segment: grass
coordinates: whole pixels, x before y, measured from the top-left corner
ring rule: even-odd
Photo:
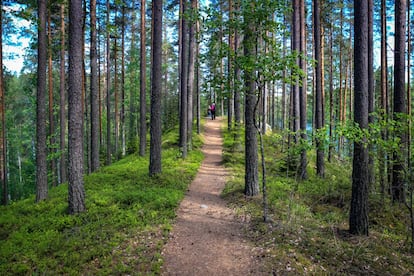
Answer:
[[[86,200],[87,212],[75,216],[67,215],[67,184],[62,185],[50,190],[48,200],[35,204],[34,197],[12,203],[8,206],[0,207],[0,275],[113,275],[124,274],[145,275],[158,274],[162,264],[161,249],[167,238],[177,207],[203,159],[202,153],[198,150],[202,143],[200,136],[194,139],[193,149],[186,160],[181,160],[175,136],[172,132],[164,137],[163,154],[163,174],[152,178],[148,177],[148,157],[143,158],[135,155],[130,155],[111,166],[101,168],[99,171],[85,177]]]
[[[270,275],[302,274],[325,275],[333,274],[358,275],[362,274],[383,275],[405,275],[414,274],[413,256],[410,252],[408,215],[404,206],[394,205],[389,202],[383,202],[374,187],[370,195],[370,235],[366,237],[351,236],[348,232],[348,220],[351,195],[351,166],[349,161],[335,161],[326,164],[326,176],[323,180],[315,176],[315,157],[312,151],[308,153],[309,164],[308,168],[309,180],[296,182],[294,176],[286,176],[285,154],[281,150],[281,137],[275,135],[265,136],[265,143],[267,178],[267,188],[271,223],[262,223],[262,197],[246,198],[242,195],[244,188],[244,149],[234,145],[235,134],[226,132],[225,137],[224,160],[234,176],[229,180],[223,194],[231,206],[238,211],[239,216],[250,219],[250,226],[247,234],[255,245],[262,249],[263,254],[256,256],[264,261],[265,270]],[[244,135],[240,134],[241,141]]]

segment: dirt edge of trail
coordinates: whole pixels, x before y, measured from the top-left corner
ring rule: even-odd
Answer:
[[[236,218],[234,211],[226,206],[226,201],[220,197],[222,191],[225,185],[228,174],[222,163],[222,147],[223,141],[221,133],[221,119],[207,120],[205,127],[205,143],[202,149],[205,158],[196,176],[178,209],[177,216],[167,243],[164,247],[162,253],[164,261],[161,271],[161,275],[262,275],[258,259],[259,250],[250,243],[245,236],[247,225]]]

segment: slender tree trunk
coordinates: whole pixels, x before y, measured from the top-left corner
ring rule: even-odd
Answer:
[[[302,84],[299,89],[300,97],[299,101],[300,109],[300,125],[301,139],[305,145],[307,142],[307,135],[306,131],[307,119],[307,109],[306,107],[307,103],[306,66],[306,58],[302,56],[300,58],[300,67],[305,74],[305,77],[302,78]],[[305,13],[305,4],[304,0],[300,0],[300,53],[306,57],[306,36]],[[300,173],[301,179],[308,179],[307,170],[307,149],[302,147],[301,154],[300,169]]]
[[[332,161],[332,157],[333,153],[335,140],[334,135],[334,96],[333,79],[334,81],[333,72],[333,66],[334,68],[333,59],[333,25],[331,25],[330,32],[330,36],[329,65],[329,113],[330,111],[329,118],[329,140],[328,161],[330,162]]]
[[[36,202],[38,202],[46,199],[48,194],[47,169],[47,150],[46,141],[47,137],[46,132],[46,71],[47,49],[46,25],[47,7],[47,0],[38,0],[38,18],[39,22],[38,31],[38,57],[37,80],[37,98],[36,139],[36,183],[37,185]]]
[[[343,114],[344,108],[343,108],[346,103],[344,103],[344,94],[343,83],[343,50],[342,43],[340,43],[339,48],[339,83],[338,104],[338,108],[337,115],[339,118],[339,124],[342,125],[344,124],[343,118],[344,118]],[[341,134],[339,137],[338,146],[338,156],[340,160],[342,157],[342,152],[344,144],[344,138]],[[343,8],[341,8],[340,15],[340,38],[343,39]]]
[[[161,173],[161,137],[162,133],[161,124],[161,98],[162,86],[161,88],[162,80],[162,7],[162,0],[153,0],[152,5],[152,24],[153,28],[152,37],[152,69],[151,109],[150,132],[150,155],[149,174],[152,176]]]
[[[291,115],[292,121],[292,130],[295,134],[295,143],[299,142],[298,141],[298,132],[300,128],[300,94],[299,81],[295,81],[292,85],[292,91],[291,91],[293,103],[292,111]],[[292,29],[292,51],[299,53],[300,51],[300,10],[301,6],[300,5],[302,0],[295,0],[292,2],[293,6]],[[299,57],[296,57],[296,65],[300,68],[300,64]]]
[[[83,164],[84,160],[83,149],[83,137],[82,86],[82,82],[78,81],[82,78],[83,71],[82,66],[82,52],[78,50],[83,47],[82,42],[83,30],[82,32],[83,19],[82,0],[72,0],[69,5],[70,9],[69,14],[69,79],[68,83],[69,95],[69,142],[68,146],[69,162],[69,190],[68,194],[69,210],[70,215],[82,212],[86,210],[85,203],[85,194],[83,178]]]
[[[381,0],[381,110],[382,108],[381,119],[384,120],[388,120],[388,101],[387,97],[388,93],[387,66],[387,44],[386,10],[386,0]],[[381,189],[381,193],[384,198],[385,192],[388,181],[388,174],[389,168],[387,165],[388,153],[383,149],[380,155],[381,157],[379,170],[381,175],[380,184]],[[388,140],[387,137],[387,130],[385,129],[381,131],[381,136],[384,141]]]
[[[129,90],[129,121],[128,144],[128,153],[132,153],[136,149],[134,145],[136,143],[137,135],[137,126],[136,121],[137,123],[136,110],[136,86],[132,85]],[[137,55],[135,54],[136,46],[136,15],[135,9],[133,13],[132,11],[131,29],[130,63],[136,66],[137,62]],[[136,83],[137,77],[137,70],[132,70],[130,77],[130,83]],[[137,6],[135,0],[133,2],[133,7]]]
[[[315,109],[316,125],[316,155],[317,153],[316,162],[316,172],[319,177],[324,177],[325,173],[324,156],[324,151],[323,138],[322,133],[324,125],[323,118],[324,114],[323,103],[324,100],[322,90],[322,57],[323,53],[321,51],[321,33],[320,10],[320,4],[319,0],[314,0],[314,34],[315,48],[314,46],[316,65],[315,76],[315,80],[316,86],[315,91],[316,111]]]
[[[393,157],[392,196],[394,202],[405,202],[405,191],[404,187],[405,181],[405,176],[404,171],[406,163],[405,159],[407,147],[407,143],[406,120],[400,116],[407,113],[405,82],[405,51],[406,27],[407,19],[406,21],[407,4],[406,0],[397,0],[395,3],[395,40],[394,63],[394,112],[393,119],[401,124],[401,129],[395,134],[400,140],[399,152],[394,152]]]
[[[287,107],[286,86],[286,82],[282,81],[282,102],[281,113],[282,111],[281,120],[281,129],[284,130],[286,129],[287,111]],[[286,58],[287,42],[287,38],[285,34],[284,34],[282,38],[282,58]],[[285,68],[284,68],[282,72],[282,79],[285,80],[287,76],[287,72]],[[283,21],[286,26],[287,24],[287,18],[285,14],[284,17]]]
[[[50,148],[49,150],[52,157],[50,160],[50,166],[51,180],[52,186],[56,186],[57,184],[55,175],[56,171],[56,164],[54,156],[55,155],[54,142],[55,144],[54,129],[54,106],[53,83],[53,75],[52,52],[52,37],[51,14],[50,7],[49,6],[48,17],[48,83],[49,105],[49,138]]]
[[[246,100],[245,105],[245,188],[244,192],[246,196],[254,196],[259,193],[258,166],[258,154],[257,131],[254,123],[256,99],[255,79],[255,71],[253,68],[256,52],[255,51],[255,44],[256,40],[255,35],[255,27],[251,24],[245,23],[244,38],[243,42],[244,50],[244,56],[248,58],[249,62],[245,69],[244,77],[245,93]],[[244,18],[245,22],[252,22],[252,10],[254,10],[254,3],[252,2],[250,11],[245,11]]]
[[[117,63],[118,57],[118,48],[117,39],[118,41],[117,35],[114,39],[114,49],[113,51],[114,69],[114,115],[115,145],[115,149],[114,151],[115,155],[115,159],[118,160],[119,148],[119,103],[118,82],[118,61]]]
[[[61,154],[60,159],[60,183],[66,182],[67,178],[67,171],[66,162],[67,158],[66,151],[66,98],[65,79],[66,81],[65,72],[65,43],[66,45],[65,36],[65,5],[61,3],[60,17],[61,15],[61,38],[60,61],[60,150]]]
[[[407,157],[408,171],[410,179],[412,179],[412,170],[411,159],[412,161],[411,155],[412,151],[411,148],[411,144],[412,132],[411,134],[412,126],[412,109],[411,102],[412,104],[411,93],[411,69],[410,71],[411,65],[411,42],[412,44],[411,37],[411,20],[410,1],[407,1],[407,42],[408,40],[407,47],[407,86],[406,84],[407,90],[407,111],[408,117],[407,140]],[[412,242],[413,249],[414,251],[414,237]],[[414,188],[412,183],[411,185],[411,189]],[[413,237],[414,235],[414,226],[413,229]]]
[[[228,57],[227,69],[228,87],[228,102],[227,100],[228,108],[227,106],[228,112],[228,127],[229,131],[232,127],[233,115],[233,96],[234,92],[233,78],[232,73],[233,75],[233,60],[232,56],[234,52],[234,38],[233,36],[234,30],[230,25],[228,31],[228,42],[229,46]],[[233,4],[232,0],[228,0],[228,5],[229,21],[232,22],[233,18]]]
[[[90,0],[90,15],[91,19],[90,22],[91,34],[90,63],[91,71],[90,88],[91,122],[91,171],[93,172],[100,168],[99,155],[99,148],[100,144],[99,137],[99,100],[98,81],[99,83],[98,74],[98,66],[97,43],[96,14],[96,0]]]
[[[373,42],[374,44],[373,37],[373,0],[368,0],[368,47],[368,106],[368,111],[369,115],[368,120],[369,124],[374,123],[374,117],[372,113],[374,112],[374,99],[375,95],[374,86],[374,61]],[[375,181],[375,175],[374,152],[374,146],[370,144],[368,149],[369,153],[369,175],[368,173],[369,179],[369,184],[373,185]]]
[[[126,20],[125,15],[126,11],[125,9],[126,3],[127,2],[123,1],[122,6],[122,10],[121,43],[121,106],[120,117],[121,139],[121,144],[122,156],[126,156],[126,139],[125,116],[125,28]]]
[[[200,62],[199,58],[200,52],[200,46],[197,40],[196,45],[196,52],[195,56],[196,60],[195,62],[196,66],[195,76],[196,86],[196,94],[197,100],[196,98],[197,106],[197,134],[201,134],[201,125],[200,127],[201,121],[201,109],[200,80]],[[196,27],[196,31],[198,35],[200,31],[200,29],[199,20],[197,18]]]
[[[181,14],[182,18],[182,28],[181,35],[182,33],[181,42],[181,69],[180,76],[181,86],[180,117],[180,145],[182,152],[182,157],[185,158],[187,157],[188,149],[188,103],[188,88],[187,84],[188,80],[188,43],[188,23],[185,17],[187,10],[187,0],[183,0],[182,3],[183,7],[182,8],[183,14]]]
[[[3,33],[3,14],[2,10],[3,6],[3,0],[0,0],[0,119],[1,123],[0,146],[0,178],[2,189],[2,204],[7,206],[8,202],[8,190],[7,179],[6,156],[6,151],[7,153],[6,147],[7,143],[6,142],[6,134],[5,105],[5,101],[3,67],[3,54],[2,49],[3,41],[2,37]]]
[[[141,29],[140,52],[140,131],[139,155],[144,156],[146,152],[146,145],[147,143],[146,138],[147,134],[146,111],[146,46],[145,13],[145,0],[141,0]]]
[[[110,53],[110,4],[109,0],[107,0],[106,3],[106,46],[106,84],[106,113],[107,120],[106,124],[107,128],[106,139],[107,137],[106,146],[106,165],[110,165],[112,161],[111,138],[111,113],[110,106],[111,100],[110,102],[111,97],[110,93],[111,89],[111,79],[110,68],[111,68]]]
[[[234,66],[234,84],[233,82],[234,90],[234,114],[235,124],[236,128],[240,125],[242,113],[241,112],[241,101],[240,84],[239,84],[241,80],[240,75],[240,68],[237,62]],[[234,46],[235,58],[236,60],[238,56],[239,46],[239,39],[240,41],[238,29],[237,31],[237,28],[234,33]],[[235,3],[235,13],[238,14],[239,12],[239,5],[238,1],[236,2]]]
[[[359,1],[354,1],[355,10],[354,23],[355,29],[354,38],[355,44],[354,53],[355,75],[355,96],[354,100],[355,110],[354,119],[361,129],[366,129],[368,126],[368,36],[368,20],[367,16],[368,10],[368,5],[367,1]],[[362,235],[368,235],[368,172],[368,150],[363,141],[354,141],[354,148],[353,166],[352,177],[352,192],[350,216],[349,222],[351,234]]]
[[[187,97],[188,97],[187,101],[188,107],[188,116],[187,120],[188,124],[187,127],[188,137],[188,146],[191,151],[192,145],[193,118],[194,117],[193,112],[194,108],[193,99],[194,91],[195,69],[195,47],[196,41],[195,43],[196,27],[196,20],[194,16],[197,14],[197,0],[191,0],[191,15],[192,13],[191,19],[189,22],[189,44],[188,55],[189,53],[188,62],[188,76],[187,89],[188,93]]]

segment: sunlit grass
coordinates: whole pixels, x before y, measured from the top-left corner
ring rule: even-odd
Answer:
[[[160,252],[170,225],[175,216],[175,211],[189,184],[194,177],[203,157],[199,149],[201,142],[198,136],[194,141],[195,150],[191,151],[187,159],[181,160],[178,148],[171,145],[163,148],[163,173],[153,178],[148,177],[148,157],[128,156],[111,166],[102,168],[97,172],[85,177],[86,200],[87,212],[75,216],[67,215],[67,184],[51,189],[49,199],[38,204],[34,204],[34,197],[13,203],[5,207],[0,207],[0,275],[60,275],[64,274],[79,275],[157,274],[162,263]],[[178,138],[172,134],[167,134],[166,138],[171,140]]]
[[[267,190],[271,223],[263,223],[262,202],[261,195],[251,199],[243,197],[244,183],[244,155],[242,151],[235,151],[235,133],[225,133],[225,164],[231,169],[233,177],[229,179],[223,195],[237,211],[240,217],[250,219],[250,227],[249,234],[252,241],[265,252],[260,258],[264,260],[268,274],[281,275],[288,273],[301,275],[305,274],[320,275],[338,274],[353,275],[365,274],[380,275],[406,275],[414,273],[413,255],[409,253],[409,223],[405,206],[396,206],[387,201],[383,202],[378,194],[372,192],[370,198],[370,237],[356,237],[348,234],[348,222],[351,193],[351,164],[347,161],[335,160],[331,163],[326,162],[326,177],[321,179],[315,175],[315,152],[308,152],[308,180],[298,182],[292,174],[286,175],[286,148],[282,146],[282,135],[277,134],[265,137],[265,156],[267,172]],[[238,143],[243,143],[244,135],[240,134]]]

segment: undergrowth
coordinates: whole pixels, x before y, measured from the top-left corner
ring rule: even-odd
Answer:
[[[158,274],[162,263],[160,252],[169,232],[176,208],[183,197],[187,187],[194,177],[203,157],[199,149],[202,143],[200,137],[194,138],[193,143],[194,150],[190,152],[186,160],[181,160],[175,136],[172,132],[164,137],[162,156],[163,173],[151,179],[148,175],[148,157],[139,157],[135,154],[128,156],[111,166],[101,168],[98,172],[85,176],[86,202],[87,212],[75,216],[67,214],[67,184],[61,185],[50,190],[48,200],[35,204],[34,197],[12,203],[8,206],[0,207],[0,275],[81,275]]]
[[[269,275],[302,274],[326,275],[333,274],[358,275],[362,274],[385,275],[408,275],[414,273],[413,255],[409,253],[410,248],[408,238],[410,234],[408,217],[405,207],[382,200],[373,187],[369,201],[370,236],[366,237],[351,236],[348,232],[348,222],[351,194],[351,163],[347,160],[343,161],[335,160],[330,163],[326,162],[326,177],[322,180],[315,175],[315,156],[313,152],[308,153],[308,170],[309,180],[297,182],[294,176],[286,174],[286,155],[282,150],[281,135],[275,134],[265,136],[265,144],[267,175],[267,189],[271,223],[263,223],[262,204],[261,197],[245,198],[243,194],[244,186],[244,148],[236,145],[244,144],[242,132],[237,135],[233,132],[225,132],[224,151],[224,163],[231,169],[232,175],[228,182],[223,195],[237,211],[239,216],[250,221],[249,234],[251,240],[266,253],[256,257],[264,260],[265,270]],[[239,137],[240,141],[235,144],[235,137]]]

